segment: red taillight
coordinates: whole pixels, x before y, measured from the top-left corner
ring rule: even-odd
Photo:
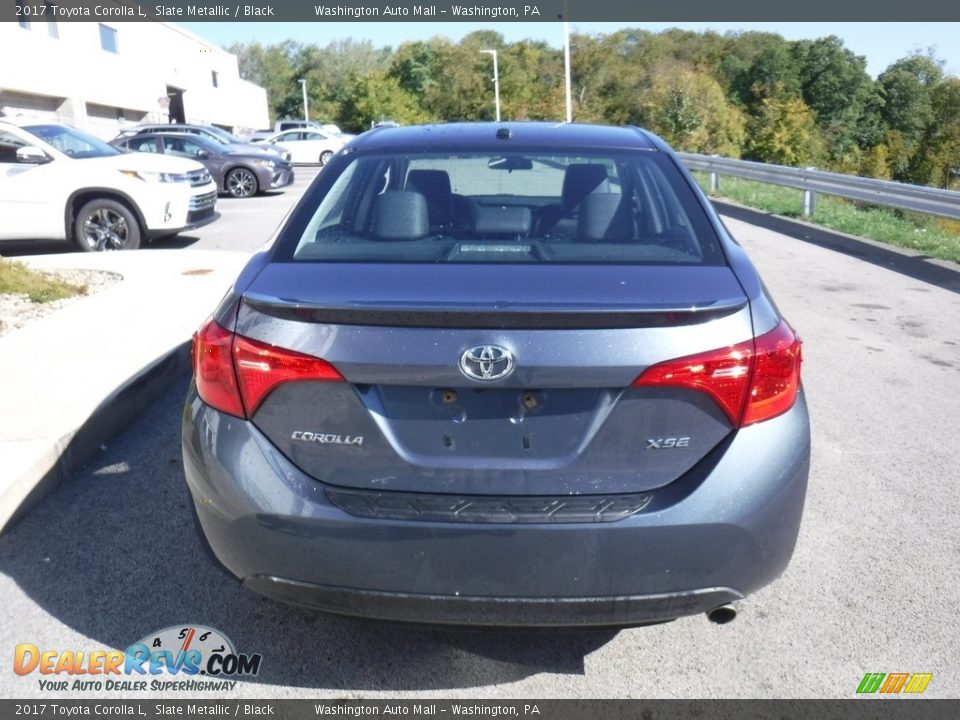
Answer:
[[[782,321],[774,330],[756,339],[755,344],[754,369],[749,396],[740,426],[744,426],[772,418],[784,413],[792,407],[795,402],[800,382],[800,368],[802,360],[801,341],[786,322]]]
[[[248,417],[252,417],[265,397],[280,384],[293,381],[343,381],[344,379],[332,365],[321,359],[259,342],[237,335],[234,344],[234,359],[241,392]]]
[[[193,341],[193,366],[198,394],[203,401],[218,410],[241,418],[245,416],[232,361],[233,334],[218,325],[211,319],[196,332]]]
[[[741,427],[774,417],[789,410],[795,401],[798,388],[801,356],[800,341],[785,322],[781,322],[774,330],[756,339],[728,347],[664,362],[650,367],[634,381],[633,386],[667,386],[691,388],[709,394],[725,413],[735,427]]]
[[[340,381],[344,379],[336,369],[324,360],[235,335],[219,326],[211,319],[194,335],[193,362],[198,394],[204,402],[223,412],[243,418],[251,418],[266,396],[280,384],[293,381]]]
[[[753,342],[747,341],[730,347],[668,361],[651,366],[634,381],[633,386],[671,386],[691,388],[709,394],[727,415],[733,425],[738,425],[749,384],[753,346]]]

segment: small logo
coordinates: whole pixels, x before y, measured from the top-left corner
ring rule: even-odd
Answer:
[[[660,449],[683,448],[689,447],[690,437],[683,437],[653,438],[647,438],[647,444],[645,449]]]
[[[502,378],[510,374],[515,366],[515,360],[513,354],[508,350],[500,346],[489,345],[470,348],[463,353],[460,360],[460,370],[466,376],[474,380],[490,381]]]
[[[920,694],[924,692],[933,677],[933,673],[866,673],[856,691],[859,694],[872,694],[876,693],[887,694]]]

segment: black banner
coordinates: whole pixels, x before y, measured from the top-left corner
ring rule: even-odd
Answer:
[[[320,718],[528,718],[540,720],[666,720],[696,718],[703,720],[769,720],[773,718],[809,718],[817,720],[924,720],[928,718],[955,717],[960,709],[960,700],[909,700],[887,699],[830,701],[826,700],[699,700],[695,701],[667,700],[506,700],[502,701],[476,700],[268,700],[155,700],[64,700],[0,701],[0,718],[67,718],[93,716],[129,720],[151,720],[155,718],[280,718],[284,720],[300,720]]]
[[[875,0],[867,5],[820,0],[790,3],[765,0],[732,0],[725,2],[710,0],[676,0],[672,2],[642,3],[631,0],[478,0],[459,2],[420,0],[247,0],[251,4],[213,0],[149,0],[142,2],[131,0],[0,0],[0,20],[111,21],[295,21],[330,22],[389,21],[412,22],[537,22],[567,20],[576,22],[607,21],[641,22],[786,21],[960,21],[960,3],[937,0],[916,0],[907,4],[896,0]]]

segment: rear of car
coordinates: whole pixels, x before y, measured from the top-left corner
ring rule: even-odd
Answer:
[[[401,620],[500,625],[620,625],[659,621],[724,607],[774,580],[788,564],[798,534],[809,465],[809,424],[800,379],[800,340],[776,310],[749,262],[666,145],[637,129],[527,123],[454,125],[378,130],[362,135],[329,163],[285,223],[272,247],[256,256],[194,342],[195,382],[188,397],[183,430],[184,469],[204,534],[218,559],[252,591],[333,612]]]

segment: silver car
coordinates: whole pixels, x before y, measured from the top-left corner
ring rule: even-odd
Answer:
[[[194,382],[187,398],[182,435],[186,477],[202,532],[219,561],[251,590],[272,598],[337,613],[388,619],[474,625],[632,625],[703,613],[718,623],[734,618],[734,603],[774,580],[789,563],[800,525],[810,457],[809,421],[800,378],[801,340],[779,313],[744,251],[729,235],[707,200],[662,140],[638,128],[536,123],[480,123],[377,129],[357,137],[320,173],[268,248],[255,255],[193,343]]]

